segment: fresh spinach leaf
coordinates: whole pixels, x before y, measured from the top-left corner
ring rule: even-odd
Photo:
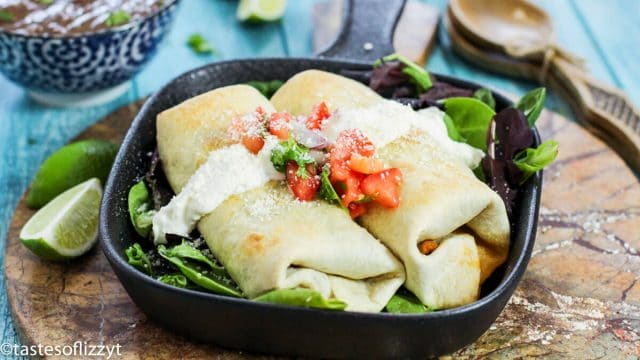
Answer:
[[[495,111],[481,101],[474,98],[464,97],[449,98],[444,100],[445,113],[449,116],[456,130],[466,143],[481,150],[486,151],[487,147],[486,138],[487,140],[487,131],[492,118],[495,114]]]
[[[459,142],[466,142],[466,140],[458,131],[453,121],[450,116],[445,113],[443,119],[444,122],[447,129],[448,136],[453,140]]]
[[[166,253],[168,256],[194,260],[204,263],[210,267],[212,271],[218,275],[225,277],[229,277],[229,276],[225,269],[221,266],[217,264],[205,255],[199,250],[191,246],[187,242],[183,241],[181,244],[168,249],[167,249]]]
[[[159,254],[165,259],[178,268],[183,275],[189,280],[200,287],[215,293],[235,297],[242,297],[241,292],[237,288],[230,277],[219,276],[206,262],[193,261],[194,258],[180,257],[173,253],[163,245],[159,245],[157,249]]]
[[[285,172],[287,163],[290,161],[295,161],[299,167],[296,175],[307,179],[309,175],[305,165],[315,163],[315,160],[310,156],[309,149],[297,143],[292,136],[287,141],[283,141],[273,148],[270,159],[273,164],[275,169],[281,172]]]
[[[295,288],[293,289],[278,289],[266,293],[253,299],[254,301],[270,303],[322,309],[331,310],[343,310],[346,308],[347,304],[340,300],[336,299],[326,299],[318,292],[310,289],[300,288]]]
[[[483,182],[486,182],[486,177],[482,164],[480,164],[472,170],[477,179],[478,179]]]
[[[135,243],[129,247],[125,251],[125,255],[126,253],[128,263],[132,265],[141,271],[149,275],[153,275],[153,270],[151,266],[151,263],[147,255],[138,243]]]
[[[283,85],[283,81],[279,80],[274,80],[270,81],[253,81],[247,82],[247,85],[251,86],[255,88],[267,98],[271,98],[276,91]]]
[[[331,183],[329,178],[330,174],[330,168],[329,164],[324,164],[321,175],[321,182],[318,194],[319,194],[319,197],[327,201],[332,204],[338,205],[344,208],[339,196]]]
[[[425,305],[412,293],[404,289],[400,289],[397,293],[393,295],[386,306],[386,311],[390,313],[426,313],[434,311],[430,309]]]
[[[189,45],[193,51],[199,54],[211,54],[215,52],[215,50],[207,41],[201,34],[191,34],[187,41],[187,45]]]
[[[130,219],[137,233],[144,238],[148,238],[152,228],[152,220],[156,212],[153,208],[152,202],[150,198],[148,190],[143,180],[142,180],[130,188],[128,196],[128,207]]]
[[[473,93],[473,97],[481,101],[487,105],[492,109],[495,110],[496,104],[495,100],[490,90],[485,88],[480,88]]]
[[[528,123],[524,113],[518,109],[510,107],[502,110],[493,117],[487,137],[489,151],[482,160],[482,165],[486,178],[486,182],[503,200],[509,217],[511,220],[519,188],[522,172],[513,162],[515,155],[534,145],[534,134]]]
[[[378,67],[384,62],[388,62],[397,61],[405,65],[402,72],[410,77],[416,86],[418,94],[426,92],[433,84],[430,76],[428,72],[423,68],[408,59],[400,54],[395,53],[386,56],[381,59],[373,63],[374,67]]]
[[[168,274],[158,277],[157,280],[158,280],[169,285],[182,288],[186,288],[188,284],[188,281],[186,277],[182,274]]]
[[[538,171],[552,163],[558,155],[558,149],[559,145],[557,141],[553,140],[547,140],[541,144],[536,148],[528,148],[516,154],[513,160],[514,164],[522,171],[521,183],[523,183]]]
[[[131,19],[131,15],[127,12],[123,10],[116,10],[110,14],[105,23],[108,27],[111,27],[124,24],[130,21]]]
[[[542,111],[544,107],[544,103],[546,95],[546,88],[542,87],[533,90],[523,96],[518,102],[515,107],[523,112],[527,120],[530,127],[533,127],[535,123]]]
[[[4,10],[0,10],[0,22],[11,22],[15,21],[15,15],[12,13],[8,11]]]

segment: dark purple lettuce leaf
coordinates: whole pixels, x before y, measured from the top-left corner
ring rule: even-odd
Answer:
[[[488,129],[487,136],[488,151],[482,162],[487,184],[498,193],[505,203],[509,217],[512,218],[514,204],[516,199],[520,181],[522,177],[522,172],[513,161],[515,154],[533,145],[533,131],[529,126],[526,118],[522,111],[514,108],[506,108],[495,115]]]
[[[473,91],[467,89],[463,89],[447,83],[439,81],[435,81],[432,87],[424,93],[419,96],[421,100],[435,101],[452,97],[473,97]]]
[[[383,63],[383,64],[373,69],[369,85],[371,89],[375,91],[385,98],[406,97],[412,97],[416,96],[415,91],[415,87],[411,82],[411,78],[403,72],[405,65],[399,62],[395,61],[393,62]]]
[[[157,148],[156,148],[150,157],[151,164],[147,172],[144,177],[149,187],[151,193],[151,197],[153,201],[154,207],[157,210],[169,203],[174,194],[170,189],[168,182],[162,169],[161,162]]]

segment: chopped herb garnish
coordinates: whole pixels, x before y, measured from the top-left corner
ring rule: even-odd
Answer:
[[[372,64],[376,67],[380,66],[384,62],[388,62],[397,61],[401,63],[405,66],[402,71],[412,79],[416,86],[419,94],[423,93],[427,90],[432,86],[432,81],[430,76],[428,72],[423,68],[408,59],[400,54],[394,53],[395,54],[388,55],[377,61]]]
[[[273,148],[270,159],[273,164],[275,169],[281,172],[285,172],[288,161],[295,161],[299,167],[296,175],[307,179],[309,175],[305,165],[315,163],[315,160],[309,155],[309,149],[299,144],[291,136],[287,141],[283,141]]]
[[[55,1],[53,0],[39,0],[40,3],[44,5],[50,5]]]
[[[522,171],[522,177],[520,181],[522,183],[537,172],[553,162],[557,156],[559,143],[554,140],[548,140],[539,145],[537,148],[528,148],[516,154],[513,160],[514,164]]]
[[[8,11],[4,10],[0,10],[0,22],[11,22],[15,21],[15,15]]]
[[[330,174],[330,168],[329,164],[324,164],[321,175],[321,182],[318,194],[320,198],[325,200],[330,203],[344,207],[335,189],[332,185],[329,178]]]
[[[215,50],[207,41],[201,34],[193,34],[188,38],[187,43],[192,49],[192,50],[198,54],[211,54],[215,52]]]
[[[124,24],[130,21],[131,17],[131,15],[125,11],[123,10],[116,10],[110,14],[105,23],[107,26],[111,27]]]

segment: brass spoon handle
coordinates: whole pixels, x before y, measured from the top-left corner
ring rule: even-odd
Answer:
[[[569,93],[570,99],[576,102],[575,107],[581,118],[594,127],[600,130],[614,142],[620,154],[636,172],[640,172],[640,111],[621,90],[603,83],[595,79],[579,67],[560,57],[556,57],[552,60],[551,71],[554,76],[559,79]]]

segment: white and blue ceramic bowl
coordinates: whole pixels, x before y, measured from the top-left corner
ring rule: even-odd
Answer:
[[[0,72],[13,82],[27,89],[36,100],[53,105],[80,106],[106,102],[118,96],[127,90],[130,80],[153,56],[173,20],[179,0],[171,0],[160,10],[142,19],[132,21],[124,25],[91,33],[76,35],[29,35],[17,34],[0,29]]]

